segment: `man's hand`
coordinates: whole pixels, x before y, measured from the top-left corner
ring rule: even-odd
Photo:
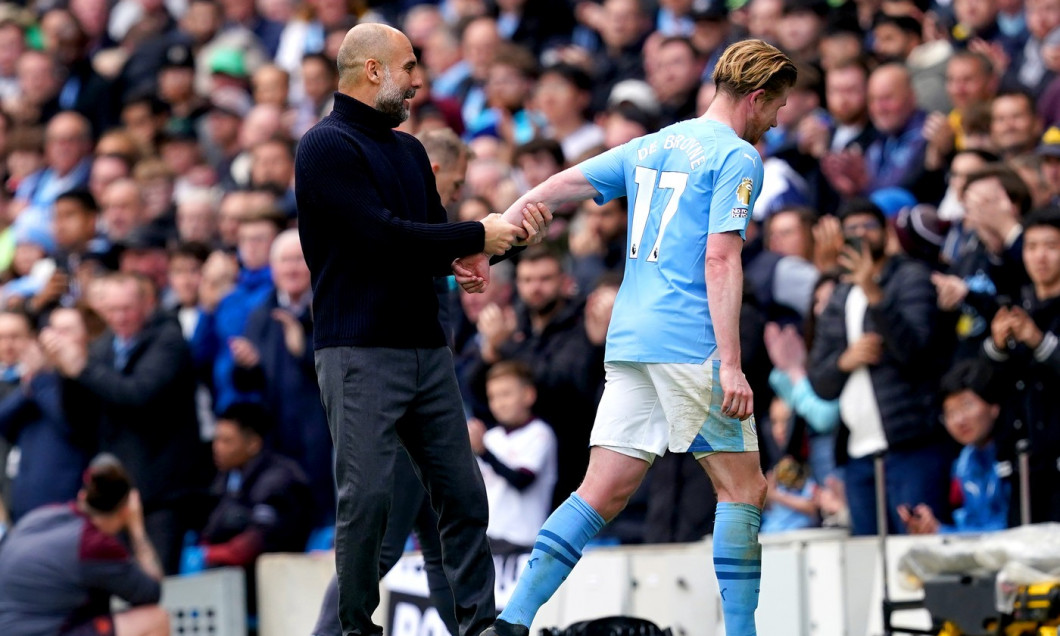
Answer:
[[[605,343],[608,330],[617,293],[616,288],[606,286],[597,289],[590,293],[586,301],[584,320],[586,335],[588,339],[593,345],[600,346]]]
[[[489,258],[485,253],[480,253],[455,259],[451,266],[458,283],[466,293],[482,293],[487,289],[490,280],[489,263]]]
[[[477,455],[481,455],[485,452],[485,448],[483,440],[486,428],[482,421],[476,418],[470,418],[467,422],[468,432],[472,451]]]
[[[489,255],[502,255],[519,240],[525,238],[526,231],[521,228],[504,221],[500,214],[494,213],[489,215],[481,221],[485,229],[485,239],[484,252]]]
[[[753,411],[753,392],[740,367],[736,365],[727,365],[723,363],[720,367],[719,375],[724,396],[722,406],[722,411],[725,415],[742,421],[748,418]]]
[[[52,275],[42,289],[31,299],[30,304],[31,309],[38,312],[57,302],[69,290],[69,276],[61,271],[56,271]]]
[[[283,329],[285,345],[290,355],[296,358],[302,357],[305,352],[306,344],[305,332],[301,322],[290,312],[281,308],[277,308],[271,312],[271,317],[280,323]]]
[[[1023,343],[1032,349],[1036,349],[1042,342],[1044,335],[1033,320],[1022,307],[1014,306],[1009,310],[1011,331],[1016,340]]]
[[[857,147],[853,149],[827,154],[821,159],[821,170],[836,191],[840,194],[847,197],[860,195],[868,185],[868,177],[863,156]]]
[[[836,217],[829,215],[821,218],[812,228],[812,233],[814,240],[814,264],[818,270],[824,272],[833,269],[837,266],[838,256],[843,248],[843,235],[840,222]]]
[[[876,273],[876,264],[872,256],[867,242],[863,240],[860,252],[849,246],[844,246],[843,250],[839,255],[837,263],[849,273],[844,275],[844,280],[860,287],[868,299],[869,305],[874,305],[881,301],[884,294],[875,279]]]
[[[922,130],[922,134],[927,143],[925,155],[926,168],[935,170],[943,168],[944,160],[954,148],[955,140],[955,134],[946,114],[939,112],[933,112],[927,116]]]
[[[850,373],[863,366],[869,366],[878,364],[882,356],[883,348],[883,341],[881,335],[874,333],[865,333],[856,341],[849,346],[840,356],[837,362],[838,368],[845,373]]]
[[[38,342],[30,340],[27,344],[20,357],[20,363],[22,370],[20,381],[23,386],[28,386],[35,376],[41,372],[45,367],[47,362],[41,347]]]
[[[931,281],[936,287],[938,298],[938,307],[944,311],[951,311],[957,309],[967,296],[969,290],[967,284],[962,278],[955,276],[942,274],[936,272],[931,274]]]
[[[906,504],[902,504],[897,507],[898,515],[905,526],[909,534],[937,534],[940,526],[931,509],[925,504],[918,504],[912,511]]]
[[[254,368],[260,364],[260,354],[257,348],[245,337],[234,337],[229,340],[229,349],[235,362],[239,367],[247,369]]]
[[[85,347],[61,335],[50,328],[44,328],[41,333],[39,340],[41,347],[50,363],[54,365],[61,374],[66,377],[78,377],[87,365],[87,351]]]
[[[777,323],[770,323],[765,326],[764,341],[769,356],[775,367],[788,375],[794,383],[800,380],[805,376],[805,366],[807,355],[806,349],[801,337],[793,325],[789,325],[781,329]]]
[[[798,147],[801,152],[818,159],[822,157],[828,152],[831,133],[829,126],[819,117],[813,116],[807,116],[797,125],[796,135]]]
[[[491,303],[481,310],[476,326],[481,337],[480,347],[482,358],[488,362],[494,362],[498,356],[498,350],[506,341],[510,339],[517,329],[517,320],[514,310],[509,306],[502,308],[495,303]]]
[[[1011,311],[1007,306],[999,308],[991,322],[991,338],[995,347],[1000,351],[1004,351],[1008,348],[1009,340],[1014,339],[1013,326],[1013,322]]]
[[[523,209],[522,226],[526,233],[526,238],[516,242],[515,246],[521,246],[537,244],[543,241],[546,236],[553,217],[551,210],[545,203],[528,203]]]

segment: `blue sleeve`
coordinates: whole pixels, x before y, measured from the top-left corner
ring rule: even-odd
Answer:
[[[838,400],[824,400],[814,392],[808,378],[804,378],[793,388],[791,403],[792,407],[796,413],[803,417],[813,430],[818,433],[828,433],[836,428],[840,417]]]
[[[720,233],[736,231],[744,238],[751,211],[760,192],[763,178],[762,161],[756,150],[749,145],[739,145],[729,149],[714,176],[709,214],[709,233]],[[705,176],[712,173],[704,172]]]
[[[599,206],[617,197],[626,196],[625,158],[628,144],[624,144],[584,161],[577,166],[590,183],[600,194],[593,199]]]
[[[789,405],[792,403],[792,399],[793,385],[788,375],[775,367],[770,373],[768,380],[771,387],[779,398]]]

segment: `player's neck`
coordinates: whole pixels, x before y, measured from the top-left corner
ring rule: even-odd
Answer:
[[[704,115],[705,118],[717,121],[732,128],[736,134],[742,138],[746,129],[749,115],[746,109],[742,107],[742,102],[734,102],[725,95],[720,94],[715,96]]]

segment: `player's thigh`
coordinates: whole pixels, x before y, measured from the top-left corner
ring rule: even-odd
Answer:
[[[590,438],[590,447],[607,447],[616,452],[647,461],[651,463],[655,457],[664,453],[668,445],[668,427],[654,386],[644,364],[629,362],[605,362],[605,385]]]
[[[729,502],[746,503],[761,507],[765,496],[766,484],[765,479],[761,471],[759,454],[756,450],[745,452],[717,452],[706,454],[698,459],[706,471],[717,492],[719,502]]]
[[[753,416],[743,421],[725,415],[722,411],[723,393],[720,382],[718,361],[708,361],[702,364],[667,363],[646,365],[669,426],[669,451],[674,452],[692,452],[697,454],[717,452],[741,453],[758,450],[757,433]]]

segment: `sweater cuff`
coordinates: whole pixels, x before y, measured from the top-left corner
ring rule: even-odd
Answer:
[[[1060,341],[1055,333],[1050,332],[1046,332],[1040,344],[1034,351],[1034,357],[1038,362],[1043,362],[1049,358],[1055,352]]]
[[[1000,351],[993,342],[991,338],[987,338],[984,342],[984,351],[988,358],[997,362],[1006,362],[1009,358],[1008,353]],[[1046,343],[1043,339],[1043,345]]]

